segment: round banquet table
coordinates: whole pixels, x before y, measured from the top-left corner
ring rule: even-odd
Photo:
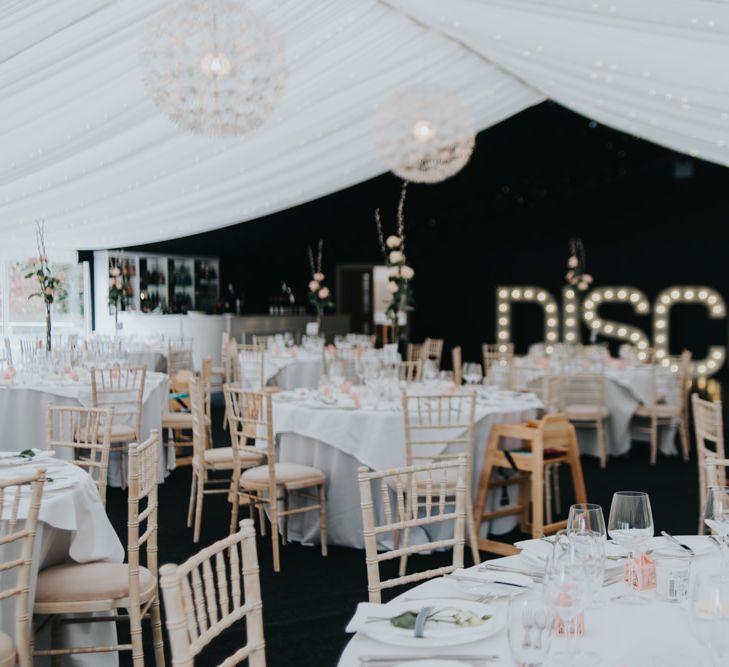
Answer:
[[[608,455],[615,456],[624,455],[630,451],[633,440],[649,441],[649,434],[643,430],[635,430],[633,421],[636,410],[642,404],[651,403],[652,371],[650,365],[625,365],[615,359],[605,369],[605,379],[604,396],[609,415],[606,421],[606,430]],[[582,454],[600,456],[596,430],[592,428],[581,428],[576,423],[579,447]],[[676,427],[672,426],[659,429],[659,450],[665,455],[675,455],[678,451],[675,442]],[[546,365],[543,371],[535,367],[533,374],[529,372],[528,377],[522,376],[522,382],[526,381],[529,388],[538,386],[547,371]],[[520,365],[529,365],[527,358],[520,358],[515,361]],[[506,374],[496,380],[506,381]]]
[[[45,467],[47,477],[54,479],[46,483],[41,503],[31,577],[30,611],[32,611],[38,571],[47,567],[66,562],[84,563],[94,561],[124,562],[124,549],[107,517],[95,483],[85,471],[70,463],[48,456],[44,451],[37,460],[19,465],[0,465],[0,478],[8,479],[33,473],[37,468]],[[69,645],[103,645],[116,643],[116,628],[114,623],[97,623],[64,625],[62,638]],[[116,653],[98,653],[64,658],[64,665],[107,666],[119,665]],[[0,630],[14,636],[14,599],[0,602]],[[4,562],[19,555],[19,544],[0,548],[0,557]],[[0,576],[0,588],[4,589],[14,584],[15,571]],[[28,505],[21,501],[18,518],[27,517]],[[34,665],[50,664],[50,660],[36,658]],[[42,638],[36,642],[39,649],[43,644]]]
[[[273,352],[267,351],[264,357],[264,382],[270,386],[275,386],[285,390],[315,387],[319,385],[323,372],[322,352],[310,352],[299,349],[294,352]],[[241,375],[244,376],[244,371],[241,367]]]
[[[133,366],[146,366],[148,370],[161,373],[165,373],[167,369],[167,353],[163,350],[141,345],[139,346],[128,346],[124,348],[119,356],[123,359],[126,365]]]
[[[654,590],[643,593],[650,598],[649,604],[639,605],[621,604],[610,599],[624,590],[624,584],[620,582],[602,589],[608,601],[604,606],[585,611],[585,625],[584,650],[596,652],[601,659],[598,665],[606,667],[646,667],[651,664],[666,667],[697,667],[710,664],[702,661],[703,648],[691,634],[687,605],[663,602],[657,599]],[[423,660],[435,653],[458,655],[497,655],[500,659],[483,664],[494,665],[517,665],[511,658],[506,626],[497,633],[486,639],[438,649],[405,648],[378,642],[360,633],[356,633],[345,649],[338,663],[339,667],[360,667],[359,656],[399,656],[412,659],[420,656]],[[443,578],[437,578],[411,588],[399,596],[415,598],[462,596],[464,589]],[[697,571],[717,571],[719,566],[718,550],[712,549],[709,553],[692,558],[692,578]],[[530,561],[518,555],[488,561],[524,569]],[[552,636],[550,655],[566,650],[566,640]],[[506,613],[506,599],[496,601],[501,613]],[[466,571],[469,576],[478,576],[478,565]],[[544,666],[558,664],[549,658]],[[396,665],[398,660],[394,659],[387,664]],[[542,587],[535,584],[538,591]]]
[[[357,474],[360,466],[367,466],[374,470],[383,470],[406,465],[403,415],[398,403],[384,404],[377,409],[343,409],[324,406],[309,398],[304,400],[287,400],[286,394],[273,396],[273,422],[279,448],[279,460],[313,466],[325,473],[327,478],[328,543],[363,549],[364,545]],[[498,423],[516,423],[535,417],[542,404],[534,395],[507,392],[503,400],[489,402],[479,397],[476,408],[476,421],[474,431],[474,459],[472,486],[475,499],[484,454],[491,426]],[[297,541],[316,544],[319,540],[319,521],[317,512],[308,512],[288,517],[288,538]],[[482,526],[482,535],[489,531],[496,534],[508,532],[516,526],[516,517],[506,517]],[[425,541],[425,534],[412,531],[411,544]],[[500,490],[490,494],[489,502],[493,504],[500,500]],[[375,512],[382,512],[380,497],[375,499]],[[382,548],[391,548],[391,544],[383,541]]]
[[[91,389],[87,374],[81,372],[81,379],[74,381],[68,376],[59,377],[29,384],[21,383],[20,373],[10,382],[0,382],[0,422],[3,426],[3,448],[11,450],[44,449],[46,438],[46,420],[48,404],[75,406],[91,406]],[[169,379],[165,374],[148,372],[146,377],[141,419],[141,438],[148,437],[151,430],[156,429],[162,434],[161,423],[162,415],[167,405],[169,390]],[[108,485],[117,487],[121,486],[120,462],[118,453],[112,453],[109,466]],[[159,483],[163,482],[168,470],[174,469],[174,458],[166,461],[164,444],[160,441],[158,461],[159,469]],[[60,455],[70,458],[72,453],[69,449]]]

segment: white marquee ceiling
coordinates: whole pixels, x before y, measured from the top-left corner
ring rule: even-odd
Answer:
[[[33,220],[45,217],[49,245],[56,249],[119,247],[203,232],[287,208],[365,180],[385,171],[374,150],[373,111],[383,98],[404,85],[427,82],[450,86],[471,109],[480,130],[548,97],[600,121],[676,149],[724,164],[729,160],[729,5],[708,0],[365,0],[249,0],[248,4],[283,41],[290,75],[278,109],[262,127],[241,139],[211,139],[184,133],[158,112],[143,90],[139,50],[146,25],[170,0],[8,0],[0,3],[0,225],[5,255],[33,248]]]

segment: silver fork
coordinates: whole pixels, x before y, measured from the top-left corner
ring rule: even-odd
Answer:
[[[457,600],[461,599],[478,603],[485,604],[492,602],[500,597],[497,593],[488,593],[483,595],[471,594],[467,594],[469,597],[465,597],[463,593],[452,595],[435,596],[421,597],[408,597],[400,598],[401,601],[414,601],[434,599],[440,599]]]

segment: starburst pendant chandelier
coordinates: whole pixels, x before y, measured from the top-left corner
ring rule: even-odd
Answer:
[[[475,134],[471,115],[452,92],[440,86],[432,85],[414,85],[403,89],[388,97],[377,109],[375,121],[376,149],[387,166],[398,176],[405,180],[423,183],[435,183],[445,180],[458,172],[467,164],[475,145]]]
[[[286,76],[283,54],[277,42],[257,17],[247,10],[239,0],[186,0],[176,2],[153,22],[147,33],[142,54],[145,87],[155,103],[171,120],[184,129],[198,134],[212,136],[241,135],[260,126],[273,111],[279,99]]]

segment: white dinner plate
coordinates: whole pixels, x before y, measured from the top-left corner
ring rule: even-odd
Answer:
[[[433,607],[435,611],[442,611],[439,616],[446,619],[451,612],[469,611],[480,616],[489,615],[491,618],[481,625],[474,627],[462,627],[452,623],[431,621],[426,624],[423,637],[415,638],[413,630],[394,627],[388,620],[369,622],[363,632],[376,641],[399,646],[425,648],[458,645],[481,640],[494,634],[501,630],[505,623],[505,612],[493,605],[487,605],[471,601],[452,599],[421,599],[383,605],[381,611],[382,617],[390,618],[409,611],[417,613],[424,607]]]
[[[669,556],[686,556],[690,554],[680,547],[672,543],[663,536],[655,536],[649,543],[650,548],[654,550],[654,555],[664,557]],[[675,539],[691,548],[697,556],[711,553],[715,548],[707,536],[689,535],[677,535]]]

